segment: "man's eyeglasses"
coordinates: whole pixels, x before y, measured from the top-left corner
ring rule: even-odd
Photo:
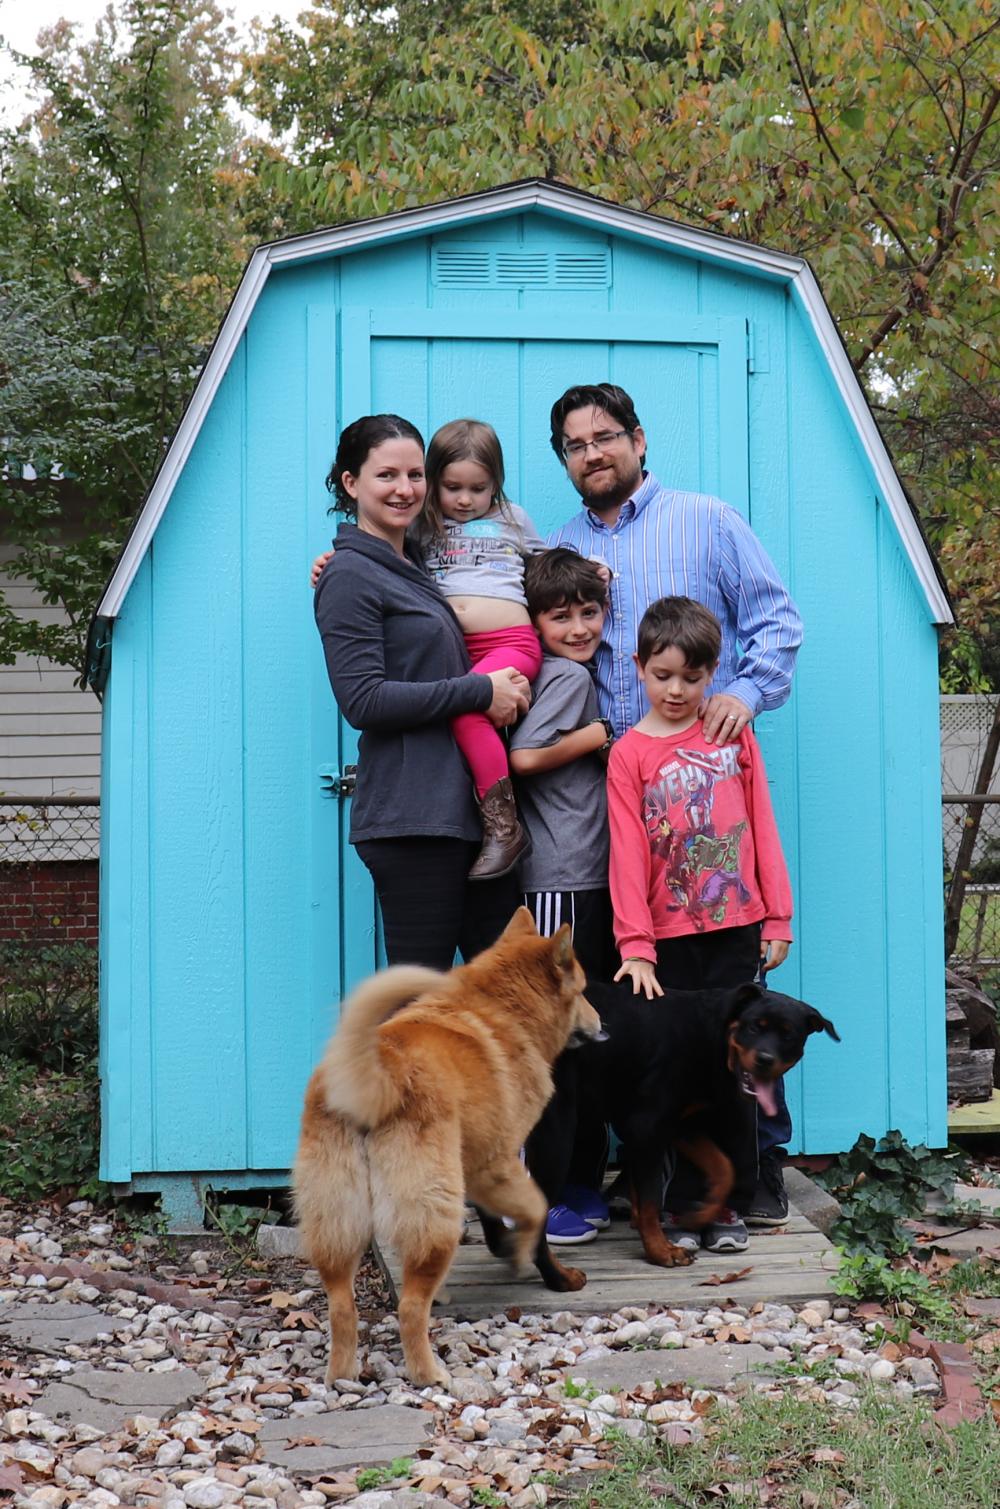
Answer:
[[[562,448],[562,453],[565,459],[579,459],[585,456],[589,449],[594,448],[602,452],[608,449],[624,436],[631,433],[627,428],[613,432],[609,431],[599,433],[588,441],[579,440],[566,442]]]

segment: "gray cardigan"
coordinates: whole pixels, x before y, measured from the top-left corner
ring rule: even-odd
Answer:
[[[341,524],[335,540],[335,554],[322,573],[315,593],[315,616],[323,642],[330,682],[341,712],[351,725],[361,731],[356,790],[352,800],[350,841],[403,836],[443,836],[478,841],[482,835],[470,775],[450,732],[449,720],[458,714],[487,709],[493,697],[489,677],[472,672],[460,627],[450,608],[415,556],[401,560],[389,544],[348,524]]]

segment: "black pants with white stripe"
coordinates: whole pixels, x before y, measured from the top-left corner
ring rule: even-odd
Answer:
[[[552,936],[563,923],[569,923],[574,950],[587,975],[608,982],[619,966],[613,936],[612,912],[609,893],[606,889],[572,892],[529,892],[524,894],[524,904],[530,911],[541,935]],[[577,1106],[577,1130],[569,1176],[570,1182],[600,1191],[608,1155],[609,1140],[606,1125],[594,1116],[586,1116],[583,1107]],[[550,1105],[576,1103],[576,1076],[567,1054],[555,1063],[553,1075],[557,1093]]]
[[[551,937],[564,922],[570,925],[572,942],[578,959],[587,975],[609,983],[619,966],[614,944],[611,902],[608,888],[575,892],[539,891],[524,893],[524,905],[529,909],[542,936]]]

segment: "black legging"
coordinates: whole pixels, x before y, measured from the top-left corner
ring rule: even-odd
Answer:
[[[387,962],[421,964],[444,971],[452,966],[457,950],[466,961],[494,942],[507,924],[521,899],[513,873],[498,880],[468,882],[468,872],[479,850],[479,842],[437,837],[360,840],[355,849],[372,876],[381,909]]]

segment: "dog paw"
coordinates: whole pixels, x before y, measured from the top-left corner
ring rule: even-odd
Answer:
[[[450,1380],[448,1372],[440,1365],[436,1365],[429,1368],[416,1371],[411,1374],[411,1383],[415,1388],[420,1389],[429,1387],[447,1390]]]
[[[674,1267],[687,1266],[691,1265],[694,1261],[695,1254],[685,1249],[676,1246],[665,1258],[663,1266]]]
[[[585,1272],[576,1268],[567,1267],[562,1270],[562,1281],[559,1287],[560,1292],[576,1292],[584,1288],[587,1282],[587,1276]]]

